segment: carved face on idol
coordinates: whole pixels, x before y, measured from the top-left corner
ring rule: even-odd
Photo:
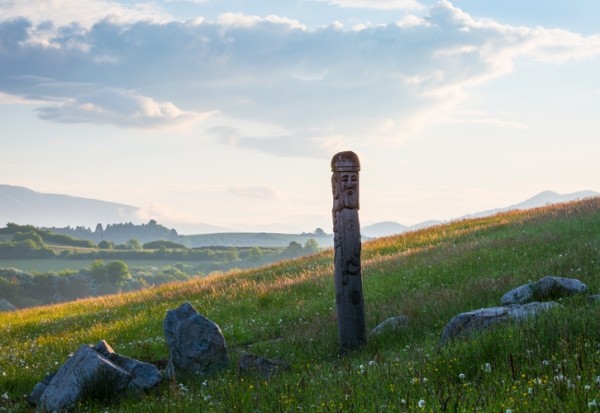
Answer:
[[[358,192],[358,172],[341,172],[339,180],[339,186],[342,204],[344,208],[358,209],[358,203],[359,199]]]

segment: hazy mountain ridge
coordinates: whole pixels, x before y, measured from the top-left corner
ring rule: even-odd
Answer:
[[[107,224],[131,222],[135,224],[143,224],[138,214],[140,210],[137,206],[60,194],[49,194],[37,192],[24,187],[0,184],[0,225],[11,222],[23,225],[32,225],[41,227],[82,226],[94,229],[97,223]],[[276,234],[269,239],[265,238],[267,233],[234,233],[235,231],[206,224],[199,223],[192,226],[199,231],[194,235],[189,235],[193,240],[190,244],[197,246],[215,245],[215,241],[222,245],[246,246],[260,238],[268,246],[287,244],[292,234]],[[544,191],[520,203],[508,206],[465,215],[456,219],[480,217],[491,215],[504,211],[533,208],[551,204],[598,196],[598,192],[586,190],[567,194],[561,194],[551,191]],[[410,226],[391,221],[382,221],[362,228],[362,234],[366,239],[392,235],[440,224],[441,220],[429,220]],[[320,237],[319,243],[322,247],[330,245],[329,237]],[[231,231],[230,237],[225,235]]]
[[[141,209],[136,206],[107,201],[61,194],[45,193],[35,191],[25,187],[0,184],[0,227],[10,222],[22,225],[30,225],[49,228],[72,227],[80,226],[94,229],[98,223],[105,225],[126,223],[141,224],[148,221],[141,218]],[[202,223],[193,223],[186,226],[200,233],[229,232],[230,229]]]
[[[9,222],[25,225],[44,226],[75,226],[79,225],[94,226],[98,223],[116,223],[134,221],[140,221],[135,216],[138,208],[130,205],[60,194],[40,193],[24,187],[7,185],[0,185],[0,223],[5,224]]]
[[[475,218],[489,216],[502,212],[513,210],[521,210],[533,208],[559,203],[600,196],[599,192],[587,190],[566,194],[561,194],[548,190],[540,193],[522,202],[504,207],[487,210],[465,215],[456,219]],[[410,226],[403,225],[399,223],[391,221],[380,222],[367,226],[362,229],[362,234],[367,237],[373,238],[392,235],[436,225],[443,223],[443,221],[435,220],[429,220]]]

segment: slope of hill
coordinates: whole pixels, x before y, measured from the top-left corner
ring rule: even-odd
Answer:
[[[567,202],[600,196],[600,193],[588,190],[565,194],[560,194],[553,191],[544,191],[522,202],[505,207],[488,210],[466,215],[464,218],[478,217],[482,217],[513,210],[522,210],[550,205],[560,203]]]
[[[81,345],[105,339],[121,354],[164,366],[168,353],[162,329],[165,312],[189,300],[200,312],[220,325],[229,348],[231,367],[223,372],[196,380],[166,381],[155,391],[115,401],[85,401],[81,411],[125,411],[148,412],[177,411],[309,411],[318,412],[341,411],[371,412],[376,411],[596,411],[600,397],[600,328],[600,303],[578,296],[562,299],[561,306],[519,325],[507,324],[478,336],[441,346],[439,340],[444,325],[457,313],[498,305],[503,292],[546,275],[577,278],[588,285],[590,294],[600,293],[600,198],[455,222],[365,243],[362,248],[366,319],[368,330],[391,316],[407,315],[409,322],[405,329],[370,338],[366,348],[341,357],[338,350],[331,249],[305,259],[293,260],[250,271],[240,271],[133,293],[1,314],[0,357],[0,388],[4,393],[0,405],[11,411],[28,411],[22,395],[31,392],[32,386]],[[291,368],[268,381],[236,373],[234,365],[244,351],[290,362]]]
[[[600,196],[600,193],[589,190],[566,194],[561,194],[551,191],[544,191],[522,202],[508,206],[469,214],[456,219],[461,219],[490,216],[498,213],[516,210],[522,210],[560,203]],[[442,221],[436,220],[430,220],[410,226],[406,226],[395,222],[389,221],[377,223],[363,228],[362,232],[366,237],[373,238],[393,235],[437,225],[442,223]]]
[[[22,187],[6,185],[0,185],[0,225],[4,225],[9,222],[25,225],[31,225],[44,227],[79,226],[95,227],[97,223],[110,223],[133,222],[140,221],[135,216],[138,208],[134,206],[66,195],[41,193]]]

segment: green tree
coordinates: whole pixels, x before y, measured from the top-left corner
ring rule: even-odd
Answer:
[[[34,242],[36,246],[40,246],[44,245],[42,237],[36,232],[34,231],[31,231],[27,232],[17,232],[13,235],[12,240],[14,242],[18,242],[30,240]]]
[[[103,260],[97,259],[90,264],[89,272],[96,284],[100,284],[109,281],[105,270],[105,264]]]
[[[323,229],[321,228],[316,228],[314,232],[314,235],[317,236],[322,237],[320,236],[325,236],[327,235]]]
[[[104,240],[97,244],[100,249],[113,249],[115,244],[109,241]]]
[[[295,241],[291,241],[288,246],[284,251],[284,256],[289,257],[295,257],[299,256],[303,254],[303,248],[301,244]]]
[[[104,271],[105,271],[108,282],[116,286],[119,285],[126,280],[131,277],[128,266],[125,262],[119,260],[115,261],[112,261],[104,267]]]
[[[304,247],[304,252],[307,254],[313,254],[318,252],[319,250],[319,246],[317,242],[312,238],[311,238],[305,242]]]
[[[259,261],[263,258],[264,254],[262,250],[258,247],[252,247],[248,252],[248,259],[251,261],[255,262]]]
[[[140,241],[136,239],[131,239],[127,241],[127,245],[132,249],[137,251],[138,250],[142,250],[142,245]]]

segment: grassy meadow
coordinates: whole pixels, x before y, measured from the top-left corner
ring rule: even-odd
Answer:
[[[163,336],[162,324],[166,311],[190,300],[197,310],[220,325],[230,350],[231,368],[212,376],[189,381],[164,382],[147,395],[129,395],[119,400],[83,402],[76,411],[127,412],[431,412],[600,412],[600,303],[578,296],[561,299],[562,307],[520,324],[508,324],[469,339],[458,339],[443,347],[438,343],[445,324],[458,313],[498,305],[505,291],[547,275],[577,278],[588,285],[590,294],[600,294],[600,198],[583,201],[457,222],[364,243],[362,256],[366,317],[369,330],[390,316],[407,315],[410,321],[406,331],[371,338],[364,349],[341,356],[338,351],[331,249],[316,255],[246,271],[236,271],[135,292],[0,314],[0,411],[32,411],[23,398],[44,375],[57,369],[78,346],[104,339],[119,353],[164,367],[168,352]],[[287,361],[293,367],[268,381],[236,374],[235,363],[244,351]]]

